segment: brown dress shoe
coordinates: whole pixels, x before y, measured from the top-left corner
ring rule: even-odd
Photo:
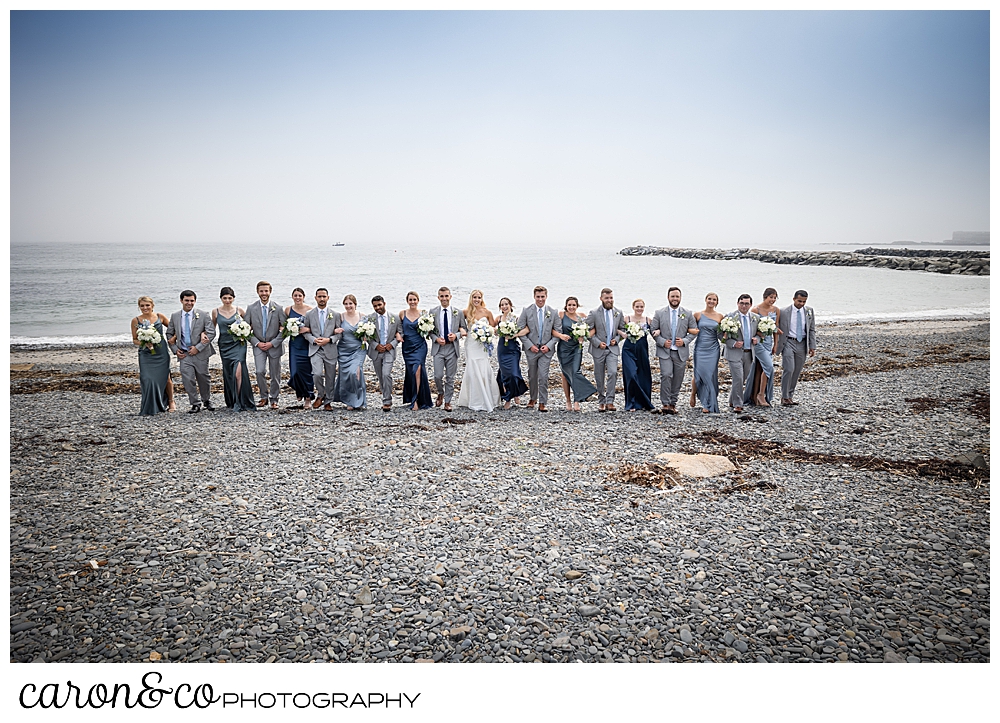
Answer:
[[[609,404],[605,406],[606,411],[616,411],[616,407],[612,404]]]
[[[741,407],[734,407],[733,410],[734,413],[741,413],[743,412],[743,408]]]
[[[444,403],[444,399],[443,395],[438,395],[435,402],[435,406],[437,407],[441,407]]]
[[[605,405],[598,405],[598,410],[599,412],[603,412],[607,410],[606,409]]]
[[[383,405],[382,407],[382,411],[387,412],[391,410],[391,405]]]
[[[449,404],[444,404],[444,411],[449,412],[453,411],[452,410],[452,406]]]
[[[271,403],[270,407],[275,410],[279,409],[279,405],[276,403]]]
[[[328,403],[323,406],[324,411],[333,411],[330,403]]]
[[[674,405],[669,405],[665,408],[664,413],[667,414],[674,415],[678,414]]]
[[[536,400],[529,400],[528,404],[527,405],[528,408],[534,408],[536,404]]]
[[[544,404],[539,404],[538,407],[538,411],[541,412],[545,412],[549,411]]]
[[[259,407],[263,407],[267,406],[268,402],[268,400],[266,399],[262,399],[258,401],[257,406]]]

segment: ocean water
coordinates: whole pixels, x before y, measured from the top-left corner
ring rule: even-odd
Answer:
[[[868,268],[771,265],[750,261],[727,261],[621,256],[616,252],[631,243],[622,242],[600,247],[510,244],[490,247],[456,244],[409,246],[402,244],[297,245],[288,243],[271,246],[212,245],[130,246],[107,244],[11,244],[10,344],[90,344],[129,341],[129,321],[138,313],[137,298],[146,294],[156,301],[156,310],[167,315],[180,308],[178,292],[189,287],[197,292],[202,310],[216,307],[221,286],[233,286],[242,309],[254,300],[256,281],[267,280],[273,285],[272,300],[287,306],[293,287],[305,288],[309,304],[317,287],[327,287],[335,303],[349,293],[356,295],[362,312],[371,310],[370,297],[380,293],[391,311],[405,309],[405,294],[412,289],[420,293],[422,309],[435,306],[438,287],[450,286],[456,306],[464,307],[473,288],[483,291],[488,306],[495,310],[501,296],[510,297],[518,309],[531,303],[535,284],[548,287],[550,305],[561,309],[566,296],[577,296],[585,310],[598,306],[601,287],[613,288],[616,306],[629,312],[633,299],[645,299],[647,311],[664,306],[669,286],[681,287],[686,308],[701,310],[706,293],[718,293],[722,312],[734,311],[739,293],[750,293],[756,304],[766,286],[778,289],[780,307],[789,304],[795,289],[806,289],[820,324],[852,321],[981,317],[989,316],[989,277],[959,276]]]

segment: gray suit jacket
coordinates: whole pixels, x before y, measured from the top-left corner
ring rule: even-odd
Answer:
[[[517,321],[518,328],[528,327],[528,335],[521,337],[522,348],[526,351],[530,351],[531,346],[535,345],[542,346],[548,346],[551,351],[555,346],[552,334],[553,326],[561,323],[557,311],[546,304],[543,308],[543,321],[540,340],[538,325],[538,308],[536,304],[531,304],[523,309]],[[557,330],[561,330],[558,326]]]
[[[741,328],[736,339],[727,339],[725,342],[726,350],[725,354],[728,361],[738,361],[743,350],[752,351],[752,341],[744,340],[739,311],[725,315],[730,318],[735,318],[738,324]],[[757,314],[752,312],[748,312],[751,336],[757,338],[759,344],[762,338],[757,332],[757,325],[761,317]],[[743,349],[736,348],[734,344],[738,341],[744,341],[744,345]]]
[[[395,357],[397,342],[395,336],[397,332],[401,334],[402,330],[401,320],[399,316],[386,310],[386,342],[391,348],[385,353],[389,355],[394,359]],[[377,342],[371,342],[369,346],[367,353],[370,359],[375,360],[378,354],[376,350]],[[373,312],[364,319],[375,324],[377,330],[379,325],[378,314]]]
[[[780,315],[778,327],[782,334],[778,335],[775,353],[780,355],[782,353],[785,341],[789,336],[789,331],[791,323],[791,315],[795,310],[793,305],[780,310]],[[806,332],[805,336],[808,350],[814,350],[816,346],[815,319],[813,310],[810,306],[804,305],[802,310],[805,314],[806,318]]]
[[[586,320],[590,328],[595,329],[595,333],[590,339],[590,348],[592,355],[595,351],[600,351],[600,343],[607,341],[607,332],[604,307],[600,306],[589,313]],[[617,344],[608,348],[614,353],[618,354],[623,340],[617,333],[618,329],[624,331],[624,316],[618,308],[612,307],[614,329],[612,339],[617,339]]]
[[[309,343],[309,349],[308,353],[310,357],[318,353],[328,360],[333,361],[337,359],[338,345],[342,335],[334,333],[334,329],[342,326],[342,317],[340,313],[333,310],[328,306],[324,309],[316,307],[305,313],[305,324],[311,331],[302,333]],[[331,343],[321,346],[316,343],[316,338],[330,337]],[[323,332],[320,336],[320,313],[325,314]]]
[[[253,335],[250,341],[251,347],[263,342],[269,342],[277,349],[281,352],[283,341],[281,334],[281,328],[286,319],[283,307],[272,301],[268,302],[268,319],[267,328],[263,329],[263,321],[262,306],[259,298],[247,308],[244,318],[251,326],[253,330]]]
[[[455,341],[451,342],[457,355],[461,355],[460,339],[461,339],[460,329],[469,329],[465,318],[464,311],[450,305],[451,316],[449,322],[449,332],[456,335]],[[435,328],[434,335],[430,339],[432,350],[432,358],[441,354],[448,344],[442,345],[437,343],[436,339],[441,337],[443,330],[439,328],[438,316],[443,308],[439,305],[428,311],[435,321]]]
[[[671,308],[668,306],[656,311],[650,322],[651,331],[660,330],[660,335],[654,338],[656,346],[656,357],[664,359],[669,358],[670,347],[674,340],[670,338],[671,332]],[[696,338],[697,323],[692,312],[684,307],[678,307],[677,311],[678,315],[676,331],[679,337],[685,341],[684,345],[677,348],[680,359],[686,361],[689,356],[691,342]]]
[[[216,325],[212,322],[211,314],[201,310],[196,307],[191,310],[194,316],[191,320],[190,333],[191,346],[199,350],[195,357],[205,356],[209,357],[216,352],[212,343],[216,333]],[[168,340],[176,335],[178,343],[180,341],[184,311],[180,310],[172,314],[165,334]],[[170,351],[176,355],[179,349],[179,343],[169,344]],[[208,342],[203,344],[199,341],[203,331],[208,335]],[[203,353],[207,346],[208,354]]]

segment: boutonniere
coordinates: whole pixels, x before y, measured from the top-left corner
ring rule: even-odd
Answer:
[[[389,317],[389,323],[392,324],[396,323],[396,322],[395,318],[391,315]]]
[[[200,319],[200,314],[196,312],[195,315],[195,320]]]
[[[334,318],[334,314],[332,311],[328,311],[326,318],[327,320],[331,320]]]
[[[547,319],[551,318],[551,311],[546,311],[544,318]]]
[[[268,310],[272,312],[277,310],[274,304],[273,303],[268,306]]]
[[[685,319],[686,317],[686,315],[682,313],[679,317],[681,319]]]

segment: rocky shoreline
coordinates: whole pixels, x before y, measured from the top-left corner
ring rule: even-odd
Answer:
[[[647,246],[634,246],[621,249],[618,254],[628,256],[668,256],[672,257],[711,260],[749,259],[765,263],[828,266],[850,266],[922,271],[946,274],[977,275],[989,275],[989,252],[978,251],[889,249],[878,249],[871,247],[853,252],[827,251],[818,252],[765,250],[744,248],[740,249],[720,249],[674,248]]]
[[[880,662],[989,661],[989,324],[980,320],[826,326],[799,390],[797,407],[708,416],[686,406],[677,417],[636,413],[598,414],[590,401],[583,413],[428,411],[303,412],[285,395],[279,412],[175,414],[139,419],[133,350],[13,352],[11,390],[11,662],[642,661],[745,661]],[[733,470],[704,480],[664,473],[656,455],[706,453],[727,457]]]

